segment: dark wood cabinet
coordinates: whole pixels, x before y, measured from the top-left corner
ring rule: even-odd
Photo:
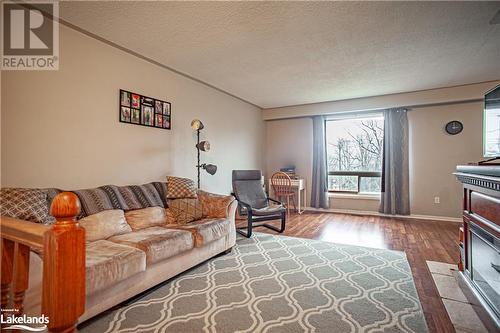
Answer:
[[[481,310],[481,317],[489,322],[489,326],[495,329],[500,329],[500,166],[457,166],[456,178],[463,184],[463,234],[461,244],[461,266],[463,270],[461,275],[470,293],[468,293]]]

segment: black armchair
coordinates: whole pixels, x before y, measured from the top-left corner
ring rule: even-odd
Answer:
[[[285,230],[286,216],[286,210],[281,202],[267,197],[262,186],[261,181],[262,174],[260,170],[233,170],[232,175],[232,182],[233,192],[239,204],[240,215],[246,212],[247,218],[247,226],[236,228],[237,232],[250,239],[253,227],[263,226],[275,231],[281,233]],[[260,222],[272,220],[276,220],[281,219],[281,227],[279,228],[269,224]],[[278,204],[271,207],[270,202]],[[246,233],[243,229],[247,229]]]

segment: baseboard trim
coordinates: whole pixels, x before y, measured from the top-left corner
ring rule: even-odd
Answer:
[[[413,214],[409,215],[397,215],[383,214],[378,212],[370,211],[365,211],[342,209],[332,209],[334,208],[327,209],[323,209],[310,207],[305,208],[306,211],[325,212],[358,215],[378,216],[385,217],[393,217],[405,219],[415,219],[429,221],[443,221],[459,223],[463,222],[462,218],[450,217],[442,216],[420,215]]]

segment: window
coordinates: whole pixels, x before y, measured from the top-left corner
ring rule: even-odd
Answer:
[[[375,115],[349,118],[330,119],[326,123],[327,156],[328,170],[328,185],[329,191],[338,192],[363,193],[377,193],[381,191],[381,186],[380,182],[381,178],[384,118],[380,113]]]

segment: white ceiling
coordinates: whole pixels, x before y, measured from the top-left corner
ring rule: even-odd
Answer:
[[[60,2],[60,12],[63,19],[83,29],[264,108],[319,102],[435,88],[500,79],[500,25],[490,25],[489,22],[500,8],[500,2],[203,2]]]

